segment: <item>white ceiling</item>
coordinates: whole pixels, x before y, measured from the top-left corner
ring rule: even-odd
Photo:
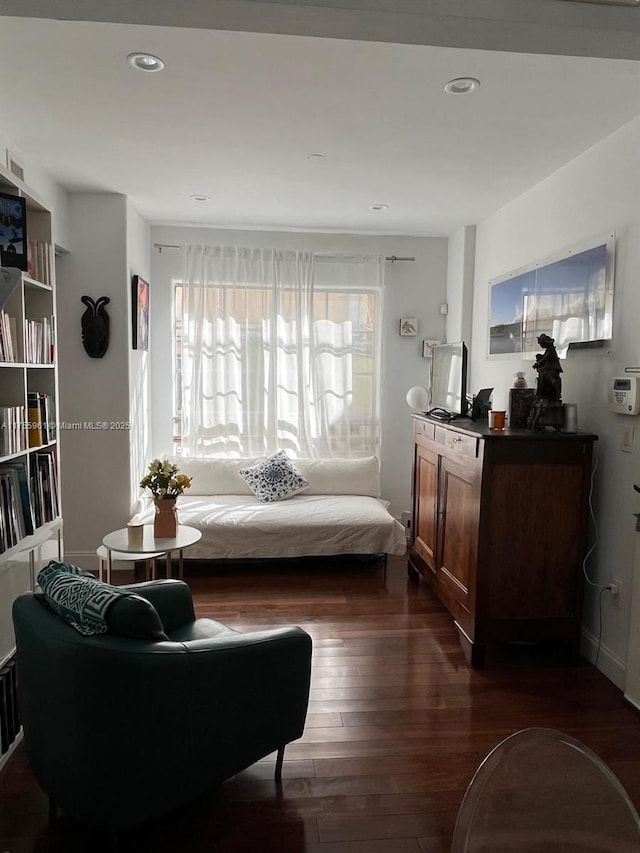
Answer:
[[[552,56],[231,31],[0,17],[0,71],[4,82],[0,99],[0,128],[25,155],[32,156],[66,189],[124,193],[149,222],[411,234],[447,235],[463,224],[478,222],[640,113],[640,65],[628,60]],[[125,59],[132,51],[147,51],[163,58],[166,70],[153,74],[135,72]],[[481,79],[481,89],[469,96],[446,96],[442,87],[451,78],[466,75]],[[209,204],[194,204],[189,194],[210,195]],[[389,204],[389,211],[370,212],[373,203]],[[310,153],[323,153],[324,159],[307,159]]]

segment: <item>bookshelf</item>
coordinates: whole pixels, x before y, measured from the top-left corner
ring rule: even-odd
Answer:
[[[0,192],[25,198],[27,211],[28,269],[18,276],[15,287],[0,306],[0,668],[15,652],[11,612],[13,600],[23,591],[34,588],[37,572],[48,559],[62,559],[62,517],[59,497],[58,400],[58,379],[55,342],[55,275],[51,220],[51,212],[37,195],[11,173],[0,166]]]

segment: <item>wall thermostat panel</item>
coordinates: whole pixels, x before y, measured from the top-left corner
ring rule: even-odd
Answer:
[[[609,381],[608,396],[608,407],[609,411],[620,414],[633,415],[637,415],[640,411],[640,396],[639,387],[640,377],[628,375],[623,377],[614,377]]]

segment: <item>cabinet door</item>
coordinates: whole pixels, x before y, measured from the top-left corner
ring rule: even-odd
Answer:
[[[416,443],[414,498],[414,511],[413,528],[414,534],[413,547],[434,572],[436,567],[435,556],[436,552],[437,518],[438,454]]]
[[[486,586],[482,591],[482,610],[491,621],[514,625],[527,620],[545,620],[580,619],[582,607],[582,561],[585,549],[587,509],[590,470],[587,466],[590,456],[590,452],[574,460],[539,461],[534,464],[495,464],[491,472],[491,488],[487,498],[487,536],[491,544],[490,569],[486,574]]]
[[[478,466],[472,463],[468,465],[459,463],[442,456],[440,466],[440,490],[438,510],[438,525],[437,580],[439,594],[445,604],[459,621],[464,613],[474,614],[476,565],[479,528],[480,490],[480,475]],[[465,630],[469,630],[471,626],[463,619]]]

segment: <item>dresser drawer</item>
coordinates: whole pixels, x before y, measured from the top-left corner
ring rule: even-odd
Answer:
[[[434,424],[429,422],[415,419],[414,422],[414,437],[420,437],[433,440],[435,428]]]
[[[445,447],[449,449],[470,457],[475,458],[478,452],[478,438],[471,435],[464,435],[453,431],[447,430],[445,436]]]

